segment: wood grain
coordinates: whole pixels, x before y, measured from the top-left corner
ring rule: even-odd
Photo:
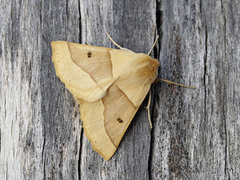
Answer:
[[[240,142],[238,137],[240,128],[239,97],[240,68],[239,53],[240,42],[239,31],[239,13],[235,8],[240,7],[239,1],[208,1],[192,2],[182,1],[178,2],[162,1],[158,5],[158,15],[161,20],[158,25],[159,29],[162,33],[160,57],[161,67],[161,77],[167,79],[197,87],[197,90],[186,89],[164,84],[159,84],[156,89],[155,112],[156,119],[153,125],[154,129],[152,139],[153,144],[152,149],[151,165],[152,179],[237,179],[240,177],[239,170],[239,148]]]
[[[2,0],[0,4],[0,115],[0,179],[238,179],[240,175],[240,133],[240,35],[240,2],[236,0],[188,1],[146,0],[131,1],[95,0],[72,0],[32,1]],[[109,32],[113,39],[121,46],[137,52],[147,53],[153,44],[155,27],[160,35],[160,41],[152,54],[159,59],[161,65],[159,74],[162,78],[197,87],[195,90],[188,89],[160,82],[153,87],[152,116],[154,129],[150,130],[147,118],[147,113],[144,109],[145,101],[127,131],[117,151],[111,160],[106,162],[99,155],[93,151],[89,142],[83,134],[81,123],[79,119],[78,105],[56,76],[51,58],[50,41],[63,40],[83,43],[87,41],[93,45],[108,47],[114,47],[105,33]]]

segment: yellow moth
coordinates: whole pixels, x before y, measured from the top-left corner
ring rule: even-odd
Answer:
[[[63,41],[56,41],[51,43],[52,47],[52,59],[54,63],[57,75],[80,104],[80,113],[85,134],[91,143],[94,150],[100,154],[105,160],[109,160],[116,150],[124,134],[141,104],[148,93],[152,83],[156,80],[159,64],[158,60],[150,57],[149,55],[141,53],[135,53],[125,48],[116,49],[86,45]],[[110,38],[114,44],[116,43]]]

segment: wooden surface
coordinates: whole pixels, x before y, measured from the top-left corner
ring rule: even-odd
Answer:
[[[185,1],[150,0],[124,1],[103,0],[99,1],[89,0],[13,1],[2,0],[0,4],[0,25],[1,29],[0,42],[0,179],[133,179],[240,179],[240,43],[240,4],[239,0]],[[161,66],[158,76],[177,82],[198,87],[194,90],[180,87],[160,82],[153,87],[152,113],[153,129],[150,130],[147,118],[147,113],[144,109],[145,101],[133,120],[114,156],[108,162],[103,160],[98,154],[93,151],[89,142],[83,133],[78,106],[71,95],[56,76],[51,57],[50,42],[56,40],[64,40],[82,43],[88,42],[94,45],[109,47],[114,47],[105,33],[109,32],[115,41],[120,45],[137,52],[147,52],[153,44],[156,28],[161,37],[153,55],[159,59]]]

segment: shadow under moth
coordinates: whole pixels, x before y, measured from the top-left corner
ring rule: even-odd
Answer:
[[[80,104],[80,113],[83,124],[84,131],[86,136],[92,144],[92,148],[102,156],[105,160],[109,160],[115,152],[124,134],[141,104],[148,93],[152,83],[156,80],[159,64],[158,60],[149,56],[154,46],[154,45],[148,54],[136,53],[130,50],[121,47],[114,42],[108,34],[112,42],[121,49],[116,49],[86,45],[63,41],[55,41],[51,43],[52,49],[52,59],[54,63],[57,75]]]

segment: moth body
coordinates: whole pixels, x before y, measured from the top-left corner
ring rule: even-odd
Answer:
[[[133,51],[115,49],[93,46],[85,45],[63,41],[52,42],[52,59],[54,63],[57,75],[80,104],[80,112],[85,134],[91,143],[94,150],[100,154],[106,160],[110,159],[116,150],[123,136],[139,107],[149,91],[151,85],[157,77],[157,72],[159,65],[159,61],[145,54],[131,52]]]

